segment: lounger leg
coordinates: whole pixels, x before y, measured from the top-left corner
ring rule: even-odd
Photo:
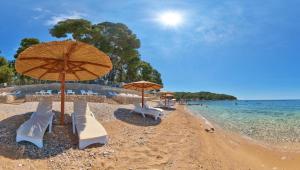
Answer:
[[[75,134],[75,123],[74,114],[72,112],[72,122],[73,134]]]
[[[49,127],[49,131],[47,132],[51,133],[52,131],[52,127],[53,115],[50,120]]]

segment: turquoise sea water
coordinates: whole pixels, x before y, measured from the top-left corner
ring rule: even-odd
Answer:
[[[289,142],[296,143],[300,142],[300,100],[239,100],[237,101],[205,101],[193,102],[203,104],[201,105],[189,105],[188,108],[196,114],[200,114],[211,122],[215,123],[227,130],[233,131],[257,140],[264,141],[268,143],[274,143]]]

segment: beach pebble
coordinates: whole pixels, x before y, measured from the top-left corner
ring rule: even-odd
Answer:
[[[281,159],[281,160],[285,160],[287,157],[286,156],[282,156]]]
[[[22,167],[24,165],[20,163],[20,164],[17,165],[20,167]]]

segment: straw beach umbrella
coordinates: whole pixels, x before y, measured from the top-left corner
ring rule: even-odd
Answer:
[[[95,47],[82,42],[76,41],[52,41],[54,42],[43,43],[31,46],[25,50],[19,55],[15,66],[17,72],[30,77],[37,79],[44,80],[61,81],[61,123],[63,126],[64,121],[65,81],[80,81],[97,79],[100,76],[107,74],[112,68],[112,64],[110,59],[107,55],[100,51]]]
[[[174,97],[174,92],[165,91],[162,91],[158,93],[162,95],[162,96],[165,100],[165,108],[167,105],[167,98],[170,97]]]
[[[162,86],[158,84],[152,82],[146,81],[139,81],[130,83],[124,85],[123,88],[135,90],[141,91],[142,93],[142,107],[144,107],[144,91],[147,90],[157,90],[162,88]]]

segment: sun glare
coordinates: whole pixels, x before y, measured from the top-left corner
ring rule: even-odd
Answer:
[[[167,27],[176,27],[180,26],[183,22],[183,14],[179,12],[173,11],[167,11],[160,13],[157,18],[157,21],[161,24]]]

